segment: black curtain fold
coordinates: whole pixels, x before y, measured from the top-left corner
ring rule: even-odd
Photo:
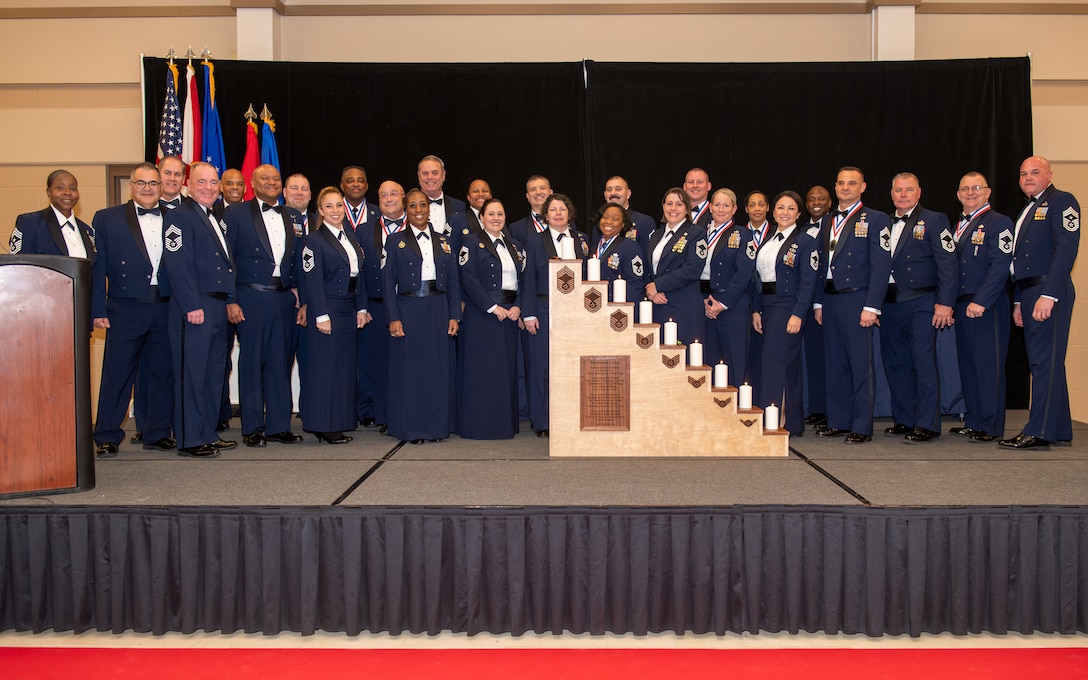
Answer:
[[[27,631],[254,632],[375,631],[425,633],[605,633],[810,631],[919,636],[923,633],[1085,632],[1088,609],[1088,509],[1059,507],[879,508],[754,506],[713,508],[63,508],[13,507],[0,510],[0,629]]]

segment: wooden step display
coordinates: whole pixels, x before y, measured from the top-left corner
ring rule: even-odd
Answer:
[[[549,263],[550,309],[550,457],[787,457],[790,438],[785,430],[764,431],[762,409],[737,409],[737,388],[712,388],[712,366],[688,367],[686,346],[659,347],[659,324],[637,324],[635,303],[609,303],[607,282],[582,282],[581,261],[554,260]]]

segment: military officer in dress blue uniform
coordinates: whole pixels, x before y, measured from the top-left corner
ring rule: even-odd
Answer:
[[[372,226],[378,220],[379,210],[367,201],[365,195],[369,186],[366,172],[364,168],[354,165],[343,168],[340,186],[345,204],[345,216],[344,227],[349,230],[357,242],[368,225]],[[356,366],[358,371],[357,406],[357,421],[368,428],[376,424],[371,388],[364,370],[370,350],[369,345],[370,333],[365,330],[357,334],[357,357]]]
[[[976,172],[969,172],[961,179],[957,193],[963,209],[954,230],[958,259],[959,281],[955,308],[957,356],[966,409],[964,425],[951,428],[950,434],[968,437],[971,442],[991,442],[1003,436],[1006,416],[1006,391],[1005,368],[1011,325],[1010,301],[1006,288],[1012,257],[1014,224],[1010,218],[993,210],[989,202],[991,191],[984,176]]]
[[[591,247],[591,256],[600,261],[601,280],[608,282],[608,300],[613,301],[613,287],[610,283],[621,277],[634,295],[641,295],[644,290],[646,269],[644,252],[636,240],[628,235],[634,228],[625,209],[620,205],[613,203],[607,203],[598,209],[596,216],[598,241]]]
[[[527,245],[530,241],[531,236],[544,232],[547,228],[547,223],[544,214],[544,203],[553,192],[549,179],[541,175],[533,175],[526,182],[526,198],[530,208],[530,213],[526,217],[509,224],[508,229],[514,239],[519,243]]]
[[[692,223],[705,228],[711,220],[709,194],[712,187],[708,173],[701,168],[692,168],[686,174],[683,189],[690,203],[689,218]]]
[[[1014,286],[1013,321],[1024,328],[1025,343],[1032,377],[1029,421],[1016,437],[998,442],[1003,446],[1020,449],[1046,447],[1051,443],[1065,444],[1072,440],[1072,426],[1065,363],[1075,293],[1071,275],[1079,246],[1079,204],[1072,194],[1057,189],[1052,183],[1053,173],[1048,159],[1032,155],[1020,167],[1020,187],[1029,200],[1015,223],[1012,265],[1010,271]]]
[[[820,426],[826,424],[826,381],[825,377],[823,327],[815,321],[814,310],[810,309],[806,317],[802,332],[803,337],[802,350],[806,384],[807,408],[806,425]],[[831,210],[831,195],[825,187],[817,185],[810,188],[806,196],[806,207],[808,214],[808,223],[805,227],[807,233],[818,241],[820,233],[820,220]]]
[[[455,253],[460,251],[460,243],[468,228],[465,203],[459,199],[444,194],[443,188],[446,177],[444,161],[436,155],[427,155],[417,165],[417,174],[420,188],[427,195],[431,210],[430,223],[435,231],[447,237]]]
[[[756,249],[751,237],[751,231],[744,225],[735,224],[734,219],[737,208],[735,192],[728,188],[719,188],[711,197],[711,222],[707,229],[707,258],[700,280],[707,322],[707,336],[704,353],[710,366],[723,361],[729,368],[729,383],[734,386],[741,384],[749,374],[748,367],[749,344],[752,319],[750,285],[754,276]]]
[[[74,215],[74,209],[79,199],[78,181],[72,173],[62,169],[52,171],[47,178],[46,193],[51,205],[42,210],[18,215],[9,242],[9,252],[14,255],[29,255],[34,254],[67,256],[87,259],[94,265],[96,255],[91,227]]]
[[[801,356],[801,332],[806,312],[811,306],[818,278],[819,256],[817,241],[796,226],[801,213],[801,197],[794,191],[784,191],[775,197],[773,204],[777,232],[768,235],[757,253],[756,264],[757,287],[753,302],[752,322],[755,331],[764,337],[760,408],[775,404],[781,406],[780,428],[788,430],[792,436],[804,436],[804,419]]]
[[[159,205],[160,189],[159,171],[152,163],[142,163],[132,171],[129,182],[131,200],[124,204],[99,211],[93,218],[98,254],[93,272],[92,311],[95,327],[107,329],[94,438],[99,458],[114,457],[123,438],[122,428],[139,365],[147,366],[149,385],[142,393],[147,403],[141,425],[147,436],[143,449],[173,450],[177,444],[171,436],[174,406],[174,383],[168,330],[169,288],[165,276],[159,277],[163,246],[163,216]]]
[[[383,296],[382,265],[384,249],[389,237],[406,229],[408,225],[406,217],[403,186],[393,181],[385,181],[379,187],[378,194],[379,218],[361,234],[360,244],[365,255],[362,274],[365,279],[369,297],[367,307],[374,320],[362,332],[369,334],[369,353],[362,359],[373,399],[374,417],[381,433],[386,433],[388,429],[389,357],[390,340]]]
[[[304,428],[322,441],[332,444],[344,444],[353,440],[343,431],[355,429],[357,421],[357,333],[371,322],[368,310],[366,282],[362,274],[364,256],[345,218],[346,208],[343,196],[335,187],[326,187],[318,194],[317,207],[322,223],[306,237],[301,257],[307,318],[309,378],[303,386]]]
[[[460,272],[464,309],[464,320],[459,331],[458,376],[459,436],[471,439],[505,439],[514,437],[519,429],[517,390],[517,354],[522,284],[524,277],[525,253],[505,229],[505,208],[499,199],[488,198],[481,205],[482,231],[465,237],[459,255]]]
[[[550,421],[550,386],[549,369],[550,325],[548,260],[572,257],[583,261],[590,253],[585,237],[570,226],[577,215],[572,202],[566,195],[553,193],[548,196],[543,205],[544,214],[548,227],[543,233],[530,234],[526,249],[526,267],[522,300],[522,318],[526,333],[522,336],[525,358],[525,368],[531,426],[538,437],[549,437]],[[566,241],[572,243],[571,247],[565,246]]]
[[[480,218],[480,212],[485,201],[492,198],[491,188],[485,180],[479,178],[472,181],[469,185],[466,198],[467,202],[466,220],[468,231],[467,233],[475,234],[479,234],[482,229]]]
[[[650,216],[634,210],[630,208],[630,200],[632,193],[627,181],[622,177],[617,175],[609,178],[606,183],[604,190],[604,197],[607,202],[622,206],[626,211],[632,226],[626,233],[626,238],[635,239],[645,254],[649,237],[657,225],[657,220]]]
[[[186,173],[186,164],[177,156],[165,156],[159,161],[158,166],[162,183],[160,201],[161,207],[167,210],[172,210],[180,207],[183,199],[182,190],[184,186]]]
[[[236,325],[239,341],[239,400],[244,444],[251,447],[263,447],[269,441],[291,444],[302,440],[302,436],[290,431],[292,410],[290,346],[296,319],[295,270],[297,239],[295,225],[303,221],[302,215],[292,208],[277,205],[283,186],[278,169],[272,165],[261,165],[254,169],[251,180],[255,196],[253,200],[227,208],[225,215],[228,245],[237,266],[236,285],[227,303],[228,320]]]
[[[445,439],[456,427],[454,371],[454,339],[457,335],[461,317],[461,302],[457,253],[452,248],[449,240],[429,224],[430,207],[429,198],[421,189],[412,189],[405,195],[405,207],[410,228],[390,236],[386,242],[383,270],[383,294],[391,338],[389,368],[390,375],[388,429],[390,435],[415,444]]]
[[[767,219],[770,212],[769,196],[761,190],[756,189],[748,193],[745,199],[745,208],[748,219],[747,225],[754,247],[758,250],[769,236],[774,234],[775,226]],[[753,386],[754,403],[762,403],[760,389],[762,384],[761,373],[763,364],[762,355],[763,335],[750,333],[747,372],[742,377]],[[753,298],[757,293],[758,281],[753,278],[750,294]]]
[[[298,409],[301,418],[303,405],[301,395],[302,391],[301,386],[307,379],[307,352],[306,319],[303,288],[304,280],[301,268],[302,247],[300,245],[295,248],[297,257],[294,267],[296,289],[296,311],[289,354],[297,364],[300,383]],[[321,225],[316,214],[309,210],[312,194],[308,178],[299,172],[285,178],[283,196],[285,205],[299,212],[303,221],[294,223],[295,235],[300,243],[311,230]]]
[[[903,436],[906,442],[914,444],[927,442],[939,436],[941,411],[936,350],[937,332],[952,326],[954,306],[959,282],[955,239],[946,217],[919,205],[922,192],[918,178],[913,173],[903,172],[893,177],[891,193],[896,210],[892,213],[889,247],[891,270],[881,318],[880,343],[884,367],[890,389],[894,426],[885,429],[885,435]]]
[[[688,346],[693,340],[706,340],[704,301],[698,282],[707,258],[706,228],[690,221],[691,207],[684,190],[675,187],[666,191],[662,201],[664,223],[650,236],[647,253],[649,264],[647,275],[646,295],[654,304],[654,321],[662,325],[671,319],[677,323],[678,342]]]
[[[875,386],[873,378],[872,327],[877,321],[884,301],[890,272],[890,227],[887,215],[864,207],[861,197],[866,187],[862,171],[852,165],[839,169],[835,186],[839,209],[823,218],[820,235],[820,275],[816,293],[816,319],[824,328],[827,381],[828,426],[817,431],[818,436],[833,437],[845,435],[849,445],[871,441]]]
[[[217,216],[221,219],[226,209],[233,205],[242,204],[245,200],[244,196],[246,192],[245,182],[241,170],[231,168],[223,171],[220,181],[221,198],[216,205]]]
[[[197,162],[190,167],[188,200],[165,216],[163,265],[171,290],[169,326],[175,378],[175,431],[179,455],[204,458],[217,456],[221,450],[236,447],[238,442],[220,439],[216,432],[227,357],[227,327],[226,302],[235,285],[235,267],[222,226],[214,216],[213,206],[219,194],[217,170],[209,163]]]

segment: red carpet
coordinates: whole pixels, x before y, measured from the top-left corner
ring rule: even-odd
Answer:
[[[126,678],[159,680],[213,678],[283,680],[368,677],[384,680],[412,679],[621,680],[666,678],[670,680],[788,678],[811,680],[837,679],[964,679],[985,678],[989,680],[1037,678],[1060,679],[1088,678],[1088,649],[1009,649],[767,650],[501,649],[497,650],[235,649],[51,648],[0,647],[0,674],[6,680]]]

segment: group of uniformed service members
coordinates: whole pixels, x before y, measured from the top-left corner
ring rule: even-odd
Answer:
[[[466,203],[445,193],[443,160],[429,155],[418,164],[418,189],[382,182],[377,205],[366,202],[367,172],[357,165],[343,169],[339,186],[319,191],[313,213],[308,178],[260,165],[251,175],[252,201],[240,172],[171,158],[137,166],[130,178],[131,201],[97,212],[89,226],[74,215],[79,186],[72,173],[57,169],[47,179],[48,208],[18,216],[9,244],[12,254],[50,254],[89,258],[93,272],[93,326],[107,330],[95,439],[99,458],[116,457],[133,388],[137,431],[132,442],[190,457],[213,457],[239,443],[220,437],[232,420],[226,385],[231,369],[237,370],[242,442],[253,447],[303,440],[292,428],[291,370],[297,358],[302,386],[298,411],[305,430],[330,443],[346,443],[359,425],[417,444],[450,436],[486,439],[513,437],[526,418],[538,436],[548,435],[548,260],[597,258],[603,280],[626,279],[629,300],[650,299],[655,322],[676,321],[679,342],[705,341],[704,364],[727,363],[730,384],[751,383],[757,406],[782,405],[783,427],[796,437],[815,424],[815,434],[857,444],[872,440],[874,398],[872,341],[877,326],[894,421],[884,434],[920,444],[941,436],[936,333],[954,331],[966,412],[964,423],[948,433],[1019,450],[1067,444],[1073,439],[1065,363],[1074,296],[1071,272],[1079,244],[1079,205],[1072,195],[1054,187],[1049,161],[1033,155],[1021,164],[1019,183],[1027,202],[1014,219],[992,210],[986,177],[966,172],[956,190],[963,212],[951,219],[921,206],[921,182],[909,171],[892,178],[892,213],[871,210],[860,200],[867,187],[861,168],[840,168],[832,192],[815,185],[806,194],[750,192],[742,204],[729,188],[713,189],[708,173],[696,167],[662,198],[660,220],[630,209],[631,190],[623,177],[609,177],[590,237],[577,229],[574,204],[537,174],[525,183],[530,215],[507,224],[507,208],[482,178],[470,183]],[[1030,417],[1020,434],[1005,440],[1005,356],[1012,324],[1023,327],[1032,378]],[[240,349],[236,367],[229,361],[235,333]],[[807,380],[809,399],[807,418],[800,397]],[[742,207],[748,222],[733,219]]]

